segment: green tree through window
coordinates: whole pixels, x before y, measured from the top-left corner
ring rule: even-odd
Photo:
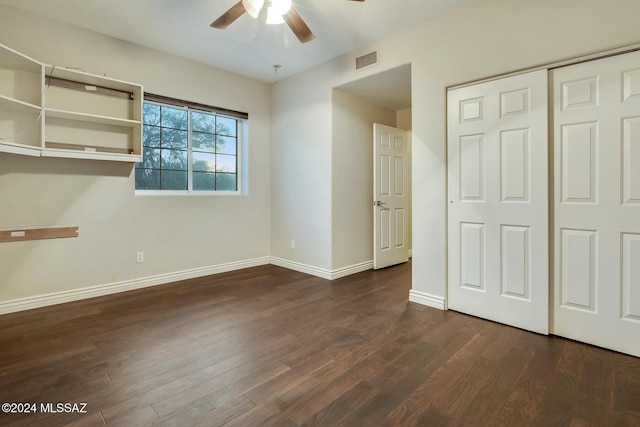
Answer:
[[[136,165],[136,190],[214,191],[238,191],[238,119],[198,110],[152,102],[145,102],[143,106],[143,150],[144,160]]]

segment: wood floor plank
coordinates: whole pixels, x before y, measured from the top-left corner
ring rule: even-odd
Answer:
[[[421,418],[422,414],[432,409],[437,410],[439,414],[446,414],[442,407],[443,400],[457,399],[456,401],[464,400],[466,396],[456,396],[454,388],[458,389],[458,385],[463,382],[470,370],[476,366],[476,356],[487,344],[486,338],[476,333],[455,353],[423,383],[403,400],[389,415],[388,419],[395,424],[406,425],[418,425],[417,420]]]
[[[408,310],[404,315],[397,319],[395,323],[390,325],[386,335],[390,337],[397,337],[398,331],[404,331],[402,335],[394,341],[384,341],[376,346],[377,350],[369,357],[380,357],[385,363],[384,368],[378,370],[359,383],[345,394],[337,398],[322,410],[303,421],[303,425],[333,426],[341,424],[344,417],[358,410],[387,387],[387,379],[406,375],[413,365],[416,357],[424,358],[425,356],[437,353],[435,347],[420,340],[433,324],[433,319],[426,317],[420,322],[411,314],[414,310]],[[411,328],[406,328],[408,319],[412,319],[411,323],[417,327]]]
[[[640,416],[640,366],[635,359],[629,356],[617,355],[614,358],[613,374],[614,382],[612,390],[612,406],[616,411],[620,411],[628,414],[631,416]]]
[[[215,378],[214,381],[208,381],[202,382],[190,388],[188,393],[171,396],[153,404],[156,413],[161,417],[172,412],[181,406],[190,406],[191,402],[204,398],[211,402],[215,401],[217,403],[226,402],[242,395],[245,391],[263,383],[288,371],[289,367],[278,362],[265,366],[259,366],[255,365],[248,368],[244,366],[237,370],[228,371],[229,375],[224,378]],[[248,400],[244,398],[240,400]]]
[[[23,312],[0,316],[0,402],[87,402],[87,413],[0,414],[0,426],[213,426],[243,427],[348,426],[529,426],[540,425],[595,426],[640,426],[640,359],[555,337],[546,337],[453,312],[445,312],[407,302],[411,283],[411,262],[397,267],[359,273],[333,282],[273,266],[258,267]]]
[[[123,412],[109,418],[103,417],[103,419],[108,426],[119,426],[123,427],[130,426],[136,426],[140,427],[153,425],[159,418],[158,416],[151,406],[145,406],[135,411],[129,412]]]
[[[579,382],[576,377],[562,372],[557,371],[552,374],[548,383],[546,384],[544,394],[539,407],[538,413],[531,424],[535,426],[569,425],[577,410],[578,402],[580,394]]]
[[[526,350],[512,346],[509,352],[502,358],[498,361],[492,374],[488,381],[484,386],[483,392],[477,394],[466,406],[460,415],[457,419],[458,425],[481,426],[488,426],[495,425],[498,415],[509,399],[516,383],[522,371],[530,359],[534,354],[534,350]]]
[[[529,359],[521,372],[511,393],[496,420],[496,426],[530,425],[538,415],[545,391],[564,346],[564,341],[550,337],[546,337],[533,334],[526,334],[514,344],[526,351],[534,351],[533,356]]]
[[[302,361],[294,367],[280,375],[270,380],[256,386],[244,393],[250,400],[258,405],[265,406],[274,404],[275,401],[280,401],[286,394],[294,392],[301,393],[320,384],[319,380],[311,375],[316,371],[333,362],[330,356],[321,353],[312,355]]]
[[[256,406],[251,401],[241,396],[240,396],[210,410],[203,409],[203,406],[182,406],[171,413],[162,417],[152,425],[165,427],[170,426],[181,427],[186,425],[191,426],[199,426],[214,427],[221,426],[236,418]]]
[[[393,410],[403,404],[409,395],[432,376],[439,369],[472,337],[485,326],[486,322],[475,322],[476,319],[454,313],[449,313],[441,317],[447,327],[434,328],[424,336],[421,346],[403,356],[401,363],[405,363],[408,369],[398,372],[397,376],[383,379],[379,385],[380,392],[374,397],[357,410],[345,415],[342,424],[347,425],[374,425],[381,422],[387,424],[390,420],[384,421]]]
[[[271,405],[258,405],[241,414],[224,425],[226,427],[298,427],[298,425],[292,421],[275,406]]]
[[[106,425],[102,416],[101,413],[98,412],[79,419],[68,424],[66,427],[101,427]]]
[[[585,354],[585,358],[579,378],[580,384],[580,396],[573,423],[581,422],[594,426],[607,425],[608,421],[608,409],[611,404],[611,397],[610,388],[613,382],[613,360],[615,353],[594,347],[584,346]]]
[[[301,424],[306,420],[319,412],[353,388],[363,380],[384,368],[386,362],[380,358],[370,357],[358,363],[342,374],[332,380],[322,383],[291,401],[280,406],[285,414],[296,423]]]

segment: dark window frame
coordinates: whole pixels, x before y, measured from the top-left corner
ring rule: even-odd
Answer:
[[[158,106],[158,116],[151,119],[153,123],[147,122],[147,115],[143,114],[144,137],[143,146],[144,160],[135,166],[135,186],[136,194],[240,194],[242,186],[242,154],[244,122],[248,119],[248,114],[226,109],[145,93],[144,106]],[[164,122],[163,112],[172,111],[180,117],[180,110],[184,111],[185,119],[176,127]],[[165,144],[164,132],[171,132],[176,135],[168,136],[174,142]],[[147,131],[158,134],[150,142],[147,136]],[[194,114],[201,118],[198,124],[194,124]],[[219,145],[220,139],[233,144]],[[164,179],[174,180],[165,186]],[[182,147],[182,138],[186,138],[186,145]],[[194,133],[199,140],[194,143]],[[198,170],[197,161],[202,162]],[[209,124],[207,116],[213,120]],[[166,156],[172,155],[171,161]]]

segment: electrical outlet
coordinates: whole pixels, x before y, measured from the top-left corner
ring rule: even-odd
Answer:
[[[291,240],[290,244],[290,248],[293,250],[297,249],[296,248],[296,244],[295,240]]]
[[[136,261],[138,263],[143,263],[144,261],[144,252],[140,251],[141,252],[137,252],[137,256]]]

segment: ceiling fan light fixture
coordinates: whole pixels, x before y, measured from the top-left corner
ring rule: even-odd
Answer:
[[[282,16],[276,12],[274,10],[271,6],[267,11],[266,24],[270,25],[274,25],[281,24],[285,22]]]
[[[267,14],[266,23],[270,25],[281,24],[285,22],[283,18],[284,14],[288,13],[292,6],[291,0],[267,0],[265,5],[267,8]]]
[[[265,4],[265,0],[242,0],[242,4],[246,11],[252,18],[257,19],[259,16],[261,10]]]

